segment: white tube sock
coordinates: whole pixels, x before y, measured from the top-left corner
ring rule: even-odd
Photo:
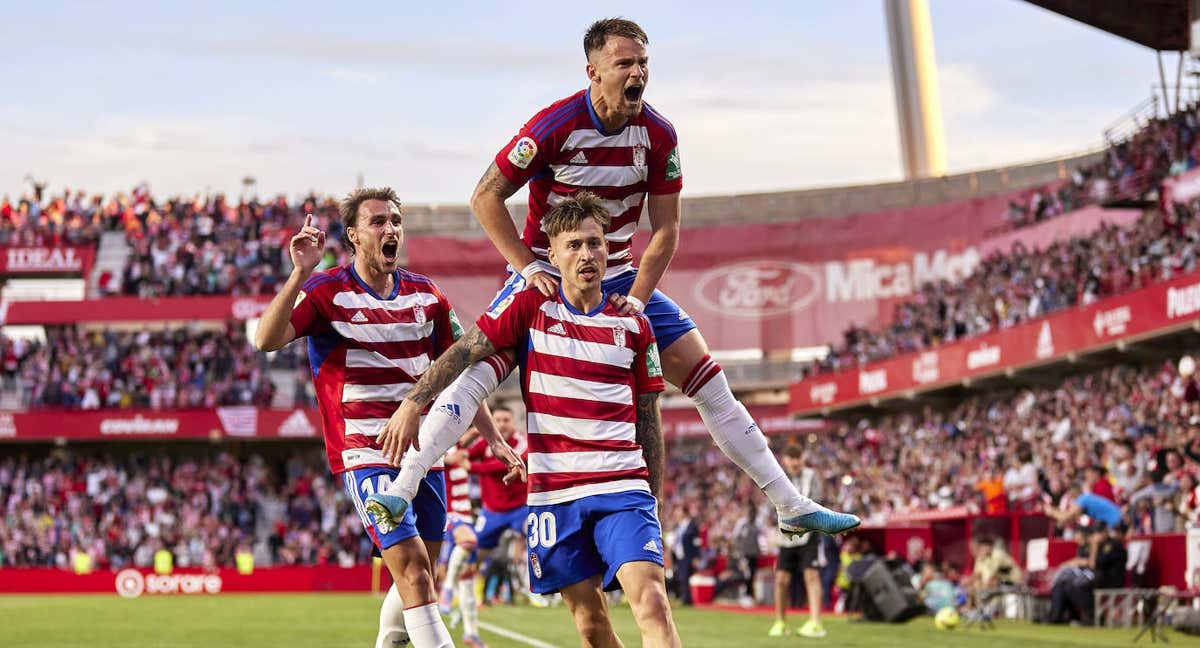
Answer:
[[[763,433],[745,408],[733,395],[723,371],[718,368],[709,380],[697,388],[692,398],[715,443],[721,451],[762,488],[776,509],[788,518],[824,508],[800,494],[788,478],[771,450]]]
[[[408,634],[405,627],[404,606],[396,587],[394,583],[389,589],[382,604],[380,612],[379,630],[374,648],[393,648],[404,645],[408,638]]]
[[[459,606],[462,616],[464,636],[478,636],[479,632],[478,617],[478,603],[476,597],[474,578],[457,581]]]
[[[403,614],[413,648],[455,648],[452,640],[438,612],[436,603],[428,603],[428,604],[404,610]]]
[[[398,495],[410,502],[415,498],[421,482],[431,468],[462,436],[471,425],[480,405],[498,386],[503,376],[497,376],[501,366],[492,357],[470,366],[437,397],[420,427],[419,438],[420,452],[409,450],[402,459],[400,472],[385,492],[392,495]],[[504,367],[508,367],[507,359],[501,358]]]
[[[448,586],[459,582],[459,578],[470,557],[470,551],[463,547],[456,545],[452,551],[447,563],[447,569],[445,579]]]

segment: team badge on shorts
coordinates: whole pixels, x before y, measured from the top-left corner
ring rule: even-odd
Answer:
[[[633,166],[638,167],[642,167],[646,166],[646,146],[639,144],[632,148],[633,159]]]
[[[521,137],[514,145],[507,156],[510,163],[522,169],[527,168],[537,154],[537,146],[534,140],[528,137]]]
[[[539,559],[537,555],[531,552],[529,558],[530,556],[531,569],[535,578],[542,578],[543,574]]]
[[[420,325],[426,323],[426,315],[424,307],[422,304],[417,304],[413,306],[413,310],[414,320],[416,324]]]
[[[614,336],[614,342],[615,346],[621,347],[625,347],[625,337],[626,331],[624,327],[617,326],[613,328]]]

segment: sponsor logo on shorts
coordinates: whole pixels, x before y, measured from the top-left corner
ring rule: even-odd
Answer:
[[[538,556],[534,553],[531,552],[529,556],[530,560],[531,568],[534,577],[539,579],[543,577],[543,573]]]
[[[523,169],[527,168],[537,154],[537,145],[535,141],[528,137],[522,137],[517,141],[509,152],[507,158],[513,165]]]
[[[656,540],[651,539],[641,548],[645,551],[649,551],[661,555],[661,552],[659,548]]]

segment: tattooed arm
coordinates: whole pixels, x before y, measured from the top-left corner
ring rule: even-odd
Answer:
[[[413,388],[404,397],[404,402],[410,402],[422,409],[456,378],[471,365],[495,353],[496,350],[491,342],[478,327],[474,327],[433,362]]]
[[[472,211],[491,241],[513,269],[520,272],[537,259],[524,243],[505,204],[505,200],[513,195],[519,187],[511,183],[493,162],[478,182],[471,199]],[[557,283],[554,277],[544,271],[526,275],[527,281],[545,295],[550,296],[557,290]]]
[[[649,472],[649,482],[652,493],[661,503],[665,464],[665,450],[661,427],[660,412],[658,402],[659,392],[638,394],[635,430],[635,440],[642,448],[643,456]]]
[[[480,179],[471,198],[470,204],[474,215],[493,243],[512,267],[519,271],[536,258],[524,244],[504,202],[518,190],[501,172],[493,161]]]
[[[420,413],[431,400],[472,364],[494,354],[496,350],[491,342],[477,326],[458,340],[432,363],[417,383],[405,396],[399,407],[389,419],[377,440],[384,455],[392,465],[398,466],[402,455],[410,446],[419,451],[420,447],[418,439]],[[486,412],[486,408],[480,408],[480,412]]]

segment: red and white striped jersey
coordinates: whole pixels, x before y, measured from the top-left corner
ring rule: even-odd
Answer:
[[[473,524],[474,517],[469,492],[470,488],[469,479],[469,471],[460,465],[447,465],[444,472],[446,495],[446,500],[448,523],[457,520]]]
[[[312,275],[305,283],[293,308],[290,321],[298,337],[307,336],[309,358],[319,407],[322,415],[326,449],[332,473],[369,466],[387,466],[376,439],[402,399],[435,359],[463,333],[449,301],[428,277],[403,270],[395,271],[393,293],[385,297],[376,294],[359,278],[351,264]]]
[[[566,196],[585,189],[594,193],[602,199],[612,219],[610,231],[606,236],[609,244],[609,258],[606,277],[613,277],[633,268],[632,242],[647,194],[673,194],[682,191],[682,176],[675,130],[671,124],[648,104],[620,130],[611,133],[605,131],[590,101],[590,90],[583,90],[553,104],[534,115],[495,157],[495,164],[504,176],[517,187],[529,182],[529,210],[522,239],[539,259],[547,261],[548,238],[541,225],[542,217]],[[547,269],[557,274],[557,270],[547,263]]]
[[[581,313],[558,296],[546,297],[534,289],[518,293],[481,316],[476,324],[497,349],[514,348],[518,353],[524,399],[528,414],[528,505],[542,505],[566,502],[592,495],[638,490],[649,492],[647,468],[635,434],[637,396],[663,390],[664,386],[655,338],[645,315],[620,316],[607,301],[591,313]]]

